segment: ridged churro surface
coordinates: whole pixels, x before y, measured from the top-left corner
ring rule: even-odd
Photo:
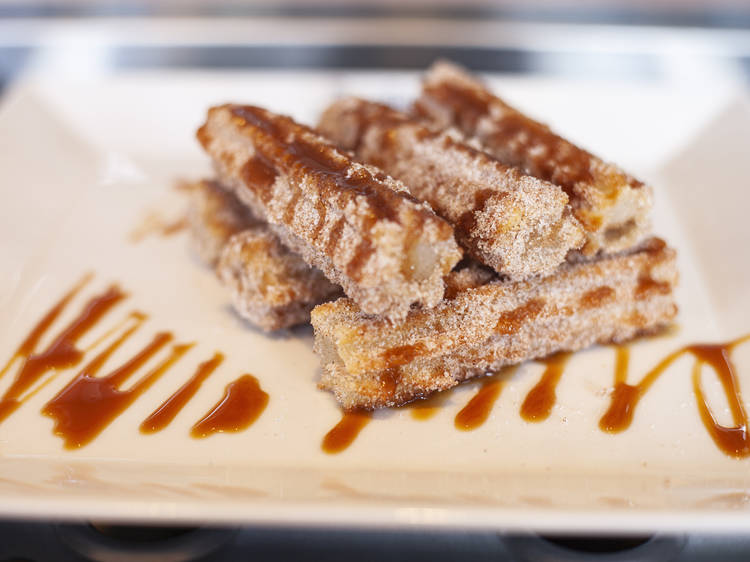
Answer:
[[[485,150],[503,163],[521,168],[527,173],[560,186],[568,194],[574,214],[586,230],[587,237],[583,252],[590,256],[600,250],[616,252],[630,247],[646,236],[650,229],[649,214],[652,202],[651,189],[613,165],[605,162],[554,133],[545,125],[530,118],[508,105],[492,93],[479,81],[457,66],[446,62],[437,62],[428,72],[424,81],[422,93],[414,106],[416,114],[427,119],[435,128],[456,126],[465,134],[476,138]]]
[[[428,205],[413,198],[400,183],[375,168],[357,163],[309,128],[299,125],[290,119],[253,106],[225,105],[210,109],[206,123],[198,131],[198,139],[213,159],[220,177],[254,213],[266,220],[285,245],[297,253],[308,263],[321,269],[329,279],[341,285],[366,313],[383,315],[393,319],[403,318],[413,304],[432,307],[443,297],[443,278],[462,256],[449,224],[435,215]]]
[[[551,273],[564,259],[570,249],[579,247],[583,242],[583,230],[568,206],[568,197],[558,186],[522,173],[518,169],[501,163],[491,156],[464,143],[459,132],[433,132],[412,118],[385,105],[355,98],[345,98],[334,103],[324,112],[317,129],[344,149],[354,151],[357,157],[382,169],[405,184],[412,195],[429,203],[435,211],[453,225],[459,242],[474,258],[506,275],[518,278]]]
[[[365,316],[350,299],[341,299],[316,307],[311,314],[315,335],[315,349],[321,358],[323,370],[320,386],[333,392],[343,407],[369,409],[402,404],[412,399],[454,386],[463,380],[515,363],[546,356],[554,352],[579,350],[593,344],[623,341],[667,324],[677,313],[673,292],[677,279],[675,252],[658,239],[651,239],[639,248],[617,255],[600,257],[592,261],[564,264],[557,273],[545,278],[512,282],[494,278],[488,282],[486,270],[472,266],[453,275],[460,275],[453,294],[433,309],[413,311],[403,322],[388,326],[381,320]]]

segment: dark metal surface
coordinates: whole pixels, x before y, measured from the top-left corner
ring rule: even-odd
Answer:
[[[433,562],[463,561],[482,562],[624,562],[713,562],[717,560],[732,562],[746,561],[750,556],[750,537],[706,536],[607,537],[545,538],[535,535],[513,536],[482,532],[377,531],[251,528],[143,528],[0,521],[0,562],[15,560],[31,560],[37,562],[79,562],[83,560],[96,560],[102,562],[166,562],[243,560],[266,561],[317,560],[349,562],[429,560]]]
[[[115,49],[111,54],[113,67],[120,69],[188,68],[242,69],[247,68],[328,68],[423,69],[439,58],[447,58],[474,70],[534,74],[621,79],[656,80],[659,76],[659,65],[655,58],[646,54],[532,52],[515,49],[394,45],[381,46],[365,45],[291,45],[287,46],[203,46],[198,48],[134,46]]]
[[[348,18],[355,17],[360,18],[390,16],[397,17],[436,17],[454,20],[463,19],[499,19],[529,22],[541,22],[639,25],[726,28],[750,28],[750,5],[706,2],[687,5],[671,2],[647,4],[616,1],[596,3],[558,2],[554,3],[492,2],[413,3],[375,2],[338,3],[322,2],[259,2],[217,1],[157,2],[145,0],[125,0],[102,2],[30,2],[22,0],[0,4],[0,18],[139,17],[143,16],[166,17],[245,17]]]

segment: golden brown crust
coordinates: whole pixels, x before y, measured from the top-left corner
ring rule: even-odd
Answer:
[[[443,292],[442,278],[461,257],[451,226],[434,214],[428,205],[415,201],[401,184],[374,168],[355,162],[309,128],[299,125],[288,118],[251,106],[225,105],[209,109],[207,123],[198,130],[198,138],[213,159],[220,177],[254,213],[266,220],[280,239],[308,263],[321,269],[329,279],[339,284],[368,313],[385,315],[393,319],[402,318],[414,303],[430,308],[441,300]]]
[[[222,250],[217,267],[217,274],[224,285],[230,289],[234,308],[243,317],[264,330],[271,331],[287,328],[299,324],[309,322],[310,312],[313,307],[342,294],[341,288],[333,284],[317,269],[308,265],[297,255],[291,252],[262,224],[242,231],[232,236]]]
[[[315,349],[321,357],[323,370],[320,386],[333,392],[343,407],[369,409],[402,404],[414,398],[451,387],[466,379],[507,365],[545,356],[557,351],[574,351],[599,342],[623,341],[668,323],[677,312],[672,291],[677,281],[675,252],[661,243],[649,242],[640,248],[618,255],[601,257],[593,261],[563,264],[556,274],[545,278],[522,281],[504,281],[496,278],[482,284],[483,270],[469,267],[454,297],[429,310],[414,311],[403,322],[394,325],[363,315],[350,299],[341,299],[316,307],[310,315],[315,334]]]
[[[562,262],[570,249],[579,247],[583,242],[583,230],[568,208],[568,197],[558,186],[521,173],[518,169],[502,164],[487,154],[464,143],[457,132],[433,132],[406,115],[384,105],[355,98],[346,98],[333,103],[323,114],[317,129],[344,149],[354,151],[357,157],[382,169],[405,184],[412,195],[429,203],[435,211],[453,225],[459,241],[473,257],[501,273],[517,278],[549,274]]]
[[[628,248],[647,235],[650,225],[648,216],[652,202],[651,189],[614,166],[605,162],[550,131],[548,127],[524,115],[495,96],[479,81],[457,66],[444,62],[438,62],[428,71],[421,95],[415,105],[416,113],[438,127],[456,126],[465,134],[476,138],[485,150],[504,163],[519,167],[531,175],[558,185],[568,194],[575,215],[587,232],[587,240],[584,251],[588,256],[600,250],[615,252]]]

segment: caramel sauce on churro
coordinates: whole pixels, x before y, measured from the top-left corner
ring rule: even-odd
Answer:
[[[505,312],[500,315],[495,328],[496,334],[510,335],[515,334],[523,324],[531,320],[540,314],[544,308],[546,302],[542,299],[533,299],[523,305],[510,311]]]
[[[354,278],[360,278],[362,270],[364,266],[373,254],[375,252],[375,248],[371,241],[367,238],[363,238],[356,248],[353,256],[347,266],[346,271],[347,275]]]
[[[227,385],[224,395],[216,405],[200,420],[191,428],[191,436],[195,438],[204,438],[214,433],[221,432],[239,432],[251,426],[265,409],[269,400],[269,395],[261,388],[257,379],[249,374],[246,374]]]
[[[286,205],[282,221],[283,219],[284,224],[291,224],[294,219],[296,213],[296,209],[299,201],[302,195],[302,191],[298,189],[293,191],[292,195],[289,201]]]
[[[337,158],[335,153],[326,147],[315,146],[304,140],[299,138],[294,138],[292,141],[287,143],[289,153],[294,156],[305,166],[316,172],[340,176],[342,180],[346,181],[345,173],[348,167],[347,159]]]
[[[333,184],[322,183],[321,188],[328,191],[329,196],[334,185],[350,197],[359,194],[369,197],[370,208],[377,220],[383,218],[399,223],[398,211],[401,201],[404,197],[417,201],[406,193],[399,194],[388,188],[378,184],[385,176],[374,175],[362,168],[347,176],[349,160],[339,155],[332,147],[314,145],[305,139],[293,134],[289,141],[286,129],[282,131],[280,127],[292,129],[292,121],[286,118],[278,117],[278,124],[266,116],[262,109],[251,106],[234,106],[231,110],[232,114],[261,129],[270,136],[269,143],[258,143],[256,155],[263,154],[268,164],[275,169],[278,166],[291,173],[301,166],[324,179],[332,180]],[[266,144],[273,146],[273,154],[265,154]],[[297,126],[302,130],[307,130],[302,126]]]
[[[472,209],[461,214],[457,221],[455,226],[462,232],[468,235],[474,230],[478,216],[484,209],[489,199],[494,195],[498,200],[508,195],[507,192],[501,192],[491,189],[478,190],[474,197],[474,205]]]
[[[318,217],[316,224],[313,230],[312,238],[315,242],[320,235],[325,224],[327,215],[327,206],[318,198],[315,203],[315,207]]]
[[[383,358],[390,367],[397,367],[410,362],[417,357],[425,353],[426,349],[425,345],[420,342],[415,343],[417,344],[401,346],[389,349],[383,353]]]
[[[590,166],[592,157],[589,153],[568,143],[550,131],[547,126],[529,119],[484,91],[455,84],[444,83],[437,86],[425,87],[425,93],[451,108],[455,122],[468,134],[475,134],[480,120],[492,116],[493,132],[482,140],[491,147],[503,163],[523,168],[529,173],[548,181],[553,181],[567,191],[571,191],[577,183],[594,181]],[[492,102],[503,111],[491,112]]]
[[[492,154],[505,164],[520,167],[530,174],[558,185],[570,195],[575,192],[576,184],[585,183],[607,182],[604,190],[617,195],[617,186],[623,183],[632,188],[641,188],[643,183],[621,172],[598,173],[595,157],[588,152],[566,141],[554,133],[545,125],[530,119],[484,90],[455,83],[444,82],[438,85],[425,86],[424,92],[427,97],[432,98],[451,111],[453,122],[467,134],[476,135],[479,123],[484,118],[491,119],[493,130],[482,138],[483,143],[491,148]],[[418,101],[415,108],[418,113],[430,116],[429,104]]]
[[[189,380],[166,400],[140,424],[140,433],[154,433],[162,430],[169,424],[196,393],[204,382],[216,369],[223,362],[224,354],[216,352],[212,358],[199,364],[195,372]]]
[[[598,307],[615,297],[615,290],[608,286],[603,286],[587,292],[582,295],[580,299],[580,306],[583,308],[593,308]]]
[[[263,111],[259,108],[252,106],[233,106],[231,111],[232,115],[245,121],[260,129],[272,137],[279,139],[283,139],[283,133],[274,122],[266,118]]]
[[[382,219],[401,224],[399,213],[404,199],[421,203],[407,192],[397,193],[388,187],[379,183],[387,178],[382,174],[374,174],[364,168],[349,172],[350,161],[331,146],[316,144],[293,132],[297,130],[306,131],[304,127],[295,125],[288,118],[278,117],[271,119],[261,109],[250,106],[234,107],[230,110],[233,115],[265,132],[268,138],[255,144],[256,153],[243,167],[241,172],[246,185],[265,203],[269,202],[273,194],[267,181],[279,171],[283,170],[291,175],[299,174],[301,169],[319,178],[318,188],[329,198],[335,198],[343,208],[347,202],[358,195],[367,197],[369,216],[364,216],[362,229],[366,232],[372,229],[378,220]],[[355,279],[360,278],[364,268],[376,250],[375,244],[365,235],[355,249],[346,267],[346,274]],[[292,194],[283,211],[282,220],[287,225],[291,224],[297,212],[297,207],[303,194],[300,186],[291,185]],[[340,241],[345,219],[341,217],[331,230],[325,248],[327,254],[331,255]],[[311,234],[312,241],[318,239],[324,227],[327,213],[324,202],[319,201],[315,203],[318,216],[318,221]],[[424,222],[430,211],[414,210],[413,216],[415,220]],[[267,179],[265,186],[252,182],[258,176]]]
[[[560,352],[541,361],[546,367],[539,382],[529,391],[520,409],[520,414],[523,419],[529,422],[539,422],[548,418],[556,401],[556,388],[562,376],[566,364],[571,354],[566,352]]]
[[[350,411],[352,412],[344,412],[340,421],[325,435],[321,444],[322,450],[329,454],[336,454],[348,448],[366,425],[370,422],[371,416],[369,412]]]
[[[591,183],[595,181],[591,166],[593,158],[591,154],[568,143],[553,133],[544,125],[528,119],[511,108],[507,108],[502,117],[492,121],[496,128],[486,142],[508,156],[509,164],[520,166],[529,173],[542,179],[553,182],[568,192],[572,192],[578,183]],[[534,150],[542,146],[544,150]]]
[[[0,398],[0,424],[24,402],[24,394],[31,390],[47,373],[75,366],[83,359],[83,352],[76,347],[78,340],[91,330],[109,310],[125,298],[125,294],[117,286],[113,286],[89,300],[79,313],[54,339],[43,351],[36,352],[39,341],[48,330],[54,321],[90,278],[86,277],[49,310],[32,330],[5,367],[5,372],[16,359],[22,359],[23,363],[12,384]]]
[[[465,88],[452,84],[441,84],[437,85],[424,87],[425,94],[437,100],[451,109],[453,121],[465,132],[473,134],[480,119],[489,114],[491,97],[487,92],[469,88]],[[415,104],[415,111],[429,117],[431,111],[424,109],[422,100],[418,100]]]
[[[378,375],[378,381],[383,393],[387,396],[391,397],[395,396],[401,377],[401,373],[399,367],[395,366],[384,370]]]
[[[271,163],[260,153],[256,153],[256,155],[249,159],[244,165],[241,170],[241,175],[246,184],[254,187],[254,191],[265,204],[272,198],[272,193],[269,189],[275,181],[277,174]]]
[[[667,282],[655,281],[650,275],[646,275],[639,278],[635,291],[635,299],[640,300],[649,299],[651,295],[656,294],[666,295],[671,293],[672,289],[671,285]]]
[[[346,220],[343,216],[339,218],[332,228],[326,245],[325,250],[326,254],[330,256],[332,255],[340,240],[344,228],[346,224]]]

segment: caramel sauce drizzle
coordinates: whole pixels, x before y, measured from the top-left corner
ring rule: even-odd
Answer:
[[[1,377],[19,360],[23,361],[13,382],[0,399],[0,423],[53,380],[51,376],[43,379],[48,372],[73,367],[82,361],[87,352],[98,348],[118,334],[116,338],[90,360],[74,378],[43,407],[41,413],[54,419],[53,433],[63,438],[65,449],[75,449],[87,445],[103,431],[187,352],[195,344],[173,344],[167,355],[129,388],[121,389],[128,379],[168,345],[174,339],[170,332],[160,332],[143,348],[105,376],[96,376],[113,354],[138,331],[147,318],[142,312],[132,311],[126,317],[107,329],[83,350],[77,347],[78,342],[117,304],[128,296],[115,284],[87,301],[76,317],[63,328],[43,351],[36,352],[41,340],[72,301],[94,276],[88,273],[55,303],[39,320],[0,371]],[[192,429],[193,436],[202,437],[217,431],[238,431],[247,427],[263,412],[269,399],[254,377],[245,375],[228,385],[224,398]],[[141,431],[145,433],[158,431],[166,427],[189,400],[194,396],[208,376],[222,363],[224,356],[218,352],[210,359],[200,364],[193,376],[141,424]]]
[[[599,428],[608,433],[618,433],[630,427],[638,402],[662,373],[684,354],[692,354],[696,360],[693,369],[693,387],[701,419],[709,434],[721,451],[736,458],[750,457],[749,419],[742,400],[735,368],[730,355],[733,349],[750,339],[749,334],[730,342],[715,344],[692,344],[679,349],[666,356],[635,385],[627,384],[630,348],[622,345],[615,346],[615,381],[609,408],[599,422]],[[542,360],[546,367],[541,379],[527,394],[520,411],[522,418],[530,422],[540,422],[548,417],[556,401],[556,388],[572,353],[560,352]],[[457,429],[467,431],[480,427],[488,418],[501,393],[504,379],[498,380],[499,374],[484,380],[477,392],[455,417],[454,424]],[[727,427],[717,423],[701,387],[702,367],[708,364],[717,375],[727,398],[735,426]],[[361,429],[369,420],[368,414],[356,414],[351,417],[347,414],[327,436],[324,442],[334,435],[336,446],[335,452],[339,452],[349,446]],[[424,420],[432,418],[449,398],[452,392],[445,391],[409,404],[413,419]],[[392,350],[396,359],[409,355],[414,350],[409,346]],[[506,378],[517,366],[512,366],[501,371]],[[344,434],[345,438],[338,437],[337,432]],[[363,420],[355,416],[365,416]]]
[[[144,322],[148,317],[146,314],[140,311],[135,310],[132,311],[100,335],[95,341],[91,343],[83,350],[84,355],[89,352],[101,346],[105,342],[111,339],[116,334],[122,331],[127,326],[135,322]]]
[[[399,367],[410,362],[415,358],[425,353],[427,350],[426,346],[420,342],[418,342],[412,345],[407,345],[391,348],[385,351],[382,356],[386,364],[391,368]]]
[[[138,243],[149,236],[171,237],[188,227],[188,218],[184,216],[171,220],[166,219],[155,212],[151,212],[144,217],[141,223],[129,234],[129,241],[132,243]]]
[[[456,415],[454,421],[454,426],[461,431],[468,431],[473,430],[481,426],[488,418],[496,402],[500,395],[505,379],[509,378],[516,370],[518,366],[510,366],[504,368],[493,376],[485,378],[476,394],[470,400]]]
[[[672,289],[671,285],[667,282],[657,281],[650,277],[650,275],[647,275],[640,278],[637,286],[635,290],[635,298],[638,300],[644,300],[650,297],[654,294],[660,294],[665,295],[670,293]]]
[[[72,300],[92,278],[90,274],[85,276],[42,316],[0,371],[2,377],[19,359],[23,362],[13,382],[0,399],[0,423],[53,379],[42,380],[46,373],[75,366],[83,359],[85,351],[95,348],[122,330],[122,334],[100,352],[43,408],[42,413],[55,419],[54,433],[64,439],[64,446],[69,449],[79,448],[93,440],[191,348],[194,344],[174,344],[168,355],[127,390],[119,389],[127,380],[173,340],[172,333],[157,333],[149,344],[106,376],[96,376],[110,356],[136,332],[147,318],[145,314],[135,311],[102,335],[84,351],[76,345],[126,294],[115,285],[91,298],[43,351],[36,352],[41,340]],[[749,334],[727,343],[687,345],[670,353],[633,385],[627,383],[630,349],[626,346],[616,346],[615,377],[609,407],[599,422],[600,429],[610,433],[622,432],[630,426],[639,401],[663,373],[678,359],[687,353],[693,356],[692,382],[700,417],[710,436],[721,451],[735,458],[750,457],[749,418],[744,406],[731,351],[750,339]],[[202,438],[217,432],[240,431],[250,426],[265,410],[269,398],[252,375],[244,375],[226,387],[224,397],[190,430],[193,437]],[[521,408],[521,416],[528,421],[540,421],[548,417],[556,399],[555,391],[571,353],[558,353],[544,360],[546,368],[539,382],[527,395]],[[151,433],[165,428],[224,359],[218,351],[211,359],[200,364],[192,377],[141,424],[141,432]],[[501,393],[504,381],[517,367],[511,366],[484,380],[477,392],[455,417],[454,426],[463,431],[475,429],[485,423]],[[326,434],[321,445],[322,450],[332,455],[345,450],[372,418],[368,412],[345,412],[337,425]],[[707,365],[714,371],[724,391],[735,426],[726,427],[717,422],[701,386],[703,367]],[[413,419],[431,419],[451,395],[443,392],[410,405]],[[403,363],[420,350],[417,344],[394,349],[389,359]],[[537,315],[544,304],[532,302],[522,315]],[[515,318],[501,318],[499,330],[515,322]],[[660,290],[644,277],[644,290]],[[591,298],[608,297],[603,289]]]
[[[669,354],[654,367],[635,385],[631,385],[626,382],[629,351],[627,347],[618,346],[614,386],[609,407],[598,423],[601,430],[611,433],[622,432],[630,426],[636,408],[640,400],[657,379],[679,358],[686,354],[691,354],[695,359],[693,370],[693,387],[702,421],[709,434],[721,451],[736,458],[750,457],[750,439],[747,432],[748,426],[748,417],[743,405],[736,373],[736,369],[731,359],[731,350],[750,339],[750,334],[730,342],[714,344],[694,344],[683,347]],[[717,422],[708,405],[700,383],[703,365],[709,365],[718,377],[726,396],[736,426],[732,427],[722,426]]]
[[[212,358],[199,364],[195,372],[190,379],[168,398],[140,424],[140,432],[146,434],[155,433],[162,430],[169,425],[176,416],[201,387],[204,382],[224,360],[224,354],[217,352]]]
[[[214,433],[221,432],[237,432],[242,431],[252,425],[265,409],[269,400],[269,395],[262,390],[257,379],[249,374],[246,374],[227,385],[224,395],[216,405],[200,420],[191,428],[191,436],[195,438],[204,438]]]
[[[109,357],[139,329],[141,323],[136,323],[95,357],[74,379],[43,407],[42,413],[55,420],[54,433],[63,438],[65,448],[70,449],[80,448],[93,440],[191,348],[193,344],[175,344],[166,358],[148,372],[127,390],[119,390],[120,386],[173,339],[172,334],[165,332],[156,334],[150,343],[129,359],[106,376],[100,377],[95,376]]]
[[[324,436],[321,445],[322,450],[329,454],[336,454],[348,448],[366,425],[370,422],[371,416],[370,412],[353,411],[348,412],[343,412],[341,420]]]
[[[268,203],[273,195],[271,188],[278,173],[283,171],[294,177],[300,178],[308,174],[314,175],[318,181],[318,187],[326,198],[335,198],[342,208],[357,196],[366,196],[370,216],[361,227],[365,231],[371,230],[378,220],[382,219],[401,224],[400,210],[405,198],[413,202],[419,202],[408,193],[397,193],[381,183],[386,176],[361,169],[348,173],[350,160],[330,146],[317,145],[303,135],[314,131],[295,124],[288,118],[270,115],[260,108],[249,106],[235,106],[230,110],[234,117],[263,131],[266,137],[255,143],[255,155],[246,162],[241,171],[246,186],[264,203]],[[376,249],[370,240],[364,237],[346,266],[346,274],[354,278],[359,278]],[[291,185],[293,191],[282,212],[282,221],[291,224],[303,195],[301,186]],[[332,227],[324,246],[327,254],[332,255],[338,246],[345,221],[343,215]],[[326,219],[327,212],[324,201],[315,203],[319,221],[313,230],[312,239],[317,244]],[[414,220],[424,221],[430,215],[421,209],[413,209]],[[205,132],[199,132],[199,138],[204,145],[209,141]]]
[[[6,369],[18,358],[23,358],[24,361],[14,381],[0,398],[0,424],[21,406],[25,399],[23,395],[42,379],[45,374],[77,365],[83,358],[83,352],[76,347],[77,342],[113,307],[125,298],[126,294],[114,285],[88,301],[79,314],[59,333],[48,347],[39,353],[35,352],[41,338],[72,299],[88,281],[88,275],[46,313],[42,319],[33,329],[15,353]]]
[[[499,397],[503,386],[503,382],[491,379],[483,382],[479,390],[466,405],[456,414],[454,422],[456,429],[467,431],[473,430],[482,425],[488,418],[495,403]]]
[[[493,116],[493,125],[496,129],[486,141],[503,157],[499,159],[507,164],[523,168],[527,172],[560,185],[567,192],[572,191],[577,183],[594,181],[590,163],[592,157],[589,153],[568,143],[552,132],[545,125],[531,120],[486,92],[473,88],[450,84],[441,84],[437,86],[426,87],[425,92],[451,107],[454,119],[461,128],[474,135],[481,120],[490,116],[493,102],[503,110],[499,116]],[[534,152],[533,148],[541,145],[545,150],[533,157],[523,157]]]
[[[516,334],[520,328],[524,323],[532,320],[541,314],[545,306],[545,300],[536,298],[538,299],[532,299],[523,305],[509,311],[501,313],[494,330],[497,334],[510,335]]]
[[[425,421],[434,417],[449,399],[451,395],[450,390],[439,392],[425,398],[416,400],[409,405],[410,412],[413,419],[420,421]]]
[[[748,436],[748,417],[743,404],[733,363],[729,355],[730,349],[714,346],[700,346],[698,352],[691,350],[696,357],[693,370],[693,386],[701,419],[709,434],[720,449],[728,455],[738,458],[745,458],[750,456],[750,440]],[[727,427],[720,424],[715,418],[708,404],[701,385],[702,366],[707,363],[713,368],[721,383],[727,399],[735,426]]]
[[[523,419],[529,422],[540,422],[548,418],[556,401],[556,388],[562,376],[566,364],[571,354],[567,352],[560,352],[542,360],[546,367],[539,382],[529,391],[521,407],[520,414]]]
[[[26,360],[37,348],[39,341],[70,302],[84,287],[93,277],[92,273],[88,273],[54,305],[44,315],[29,333],[0,371],[0,377],[2,377],[18,359]]]

